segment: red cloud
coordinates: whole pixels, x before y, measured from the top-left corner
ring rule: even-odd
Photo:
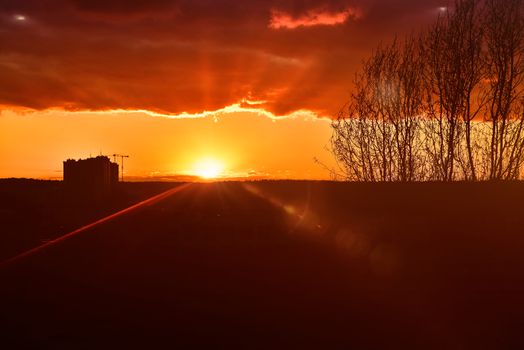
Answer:
[[[146,0],[0,0],[0,88],[0,105],[16,108],[86,110],[146,110],[171,115],[221,110],[240,103],[242,108],[263,109],[277,116],[291,115],[296,111],[309,110],[323,116],[335,115],[348,97],[352,78],[361,61],[379,41],[388,39],[393,32],[401,34],[435,18],[434,11],[444,0],[378,0],[370,1],[360,0],[160,0],[156,1]],[[360,7],[365,14],[358,26],[339,25],[361,17]],[[270,27],[275,29],[305,27],[309,30],[268,30],[268,14],[272,14]],[[26,21],[13,21],[15,15],[26,16]],[[338,25],[332,30],[324,30],[327,25]]]
[[[300,27],[307,27],[323,25],[332,26],[342,24],[351,18],[358,19],[362,17],[362,13],[359,9],[350,7],[342,11],[337,12],[333,12],[323,9],[317,9],[311,10],[301,16],[295,17],[285,12],[273,9],[271,13],[271,17],[269,27],[273,29],[294,29]]]

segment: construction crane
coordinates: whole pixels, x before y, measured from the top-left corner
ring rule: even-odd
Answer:
[[[113,160],[116,164],[116,158],[119,157],[120,157],[121,161],[121,182],[125,181],[124,180],[124,158],[129,158],[129,155],[113,154]]]

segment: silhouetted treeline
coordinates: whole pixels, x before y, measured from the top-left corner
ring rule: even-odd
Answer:
[[[354,87],[350,100],[333,123],[332,150],[339,163],[342,174],[347,180],[368,181],[406,181],[513,180],[522,178],[524,161],[524,0],[457,0],[452,7],[441,13],[435,23],[425,31],[402,38],[396,38],[391,44],[379,46],[365,62],[355,78]]]

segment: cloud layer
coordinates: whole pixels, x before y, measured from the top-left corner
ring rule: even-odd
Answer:
[[[361,60],[379,41],[423,25],[436,16],[432,11],[446,1],[388,0],[361,1],[341,0],[268,1],[264,0],[237,1],[233,0],[24,0],[1,0],[0,5],[0,87],[0,105],[41,110],[52,108],[72,110],[143,110],[165,114],[196,113],[223,109],[236,104],[246,107],[246,101],[251,101],[249,108],[262,109],[276,116],[285,116],[301,110],[308,110],[322,116],[334,115],[347,98],[353,75]]]
[[[301,27],[309,27],[322,25],[329,26],[339,25],[345,23],[349,18],[358,19],[362,16],[362,12],[359,9],[351,7],[339,12],[332,12],[321,9],[313,9],[300,16],[295,18],[289,14],[278,10],[272,10],[269,28],[275,29],[293,29]]]

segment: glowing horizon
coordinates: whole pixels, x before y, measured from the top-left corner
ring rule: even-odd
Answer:
[[[201,176],[207,170],[201,169],[199,174],[197,163],[210,158],[222,164],[218,170],[209,169],[208,177],[228,178],[315,179],[329,179],[329,173],[313,160],[318,158],[332,165],[332,157],[325,149],[330,136],[330,121],[306,116],[274,119],[253,111],[230,112],[198,118],[156,118],[142,112],[77,112],[57,111],[35,112],[21,114],[11,111],[3,111],[0,121],[0,157],[4,160],[0,164],[0,177],[24,177],[61,179],[62,173],[62,161],[69,158],[82,159],[92,156],[122,153],[131,155],[125,162],[125,176],[137,178],[166,178],[180,176]],[[294,133],[302,136],[295,138],[288,137]],[[22,147],[9,147],[9,145],[25,145]]]

